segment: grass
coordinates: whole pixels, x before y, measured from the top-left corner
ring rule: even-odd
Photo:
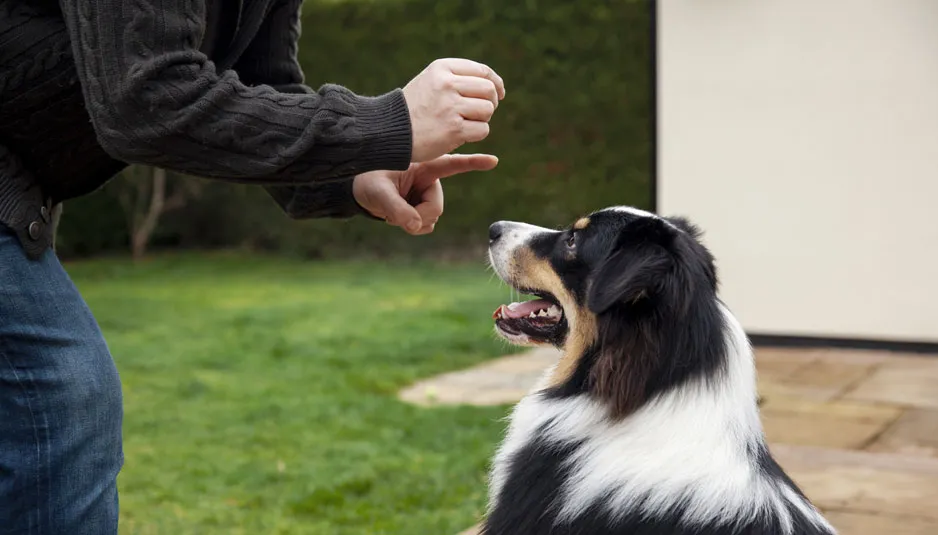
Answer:
[[[416,379],[473,364],[505,352],[506,348],[490,334],[490,313],[509,293],[479,265],[447,266],[437,264],[315,263],[228,254],[207,256],[167,256],[136,266],[122,260],[95,260],[67,266],[97,317],[122,375],[125,400],[125,467],[121,477],[121,534],[455,534],[473,523],[484,505],[486,467],[503,430],[504,408],[416,408],[395,400],[395,391]]]

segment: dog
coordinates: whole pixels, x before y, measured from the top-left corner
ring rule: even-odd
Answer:
[[[507,433],[493,460],[489,484],[489,503],[479,535],[836,535],[834,529],[772,457],[760,422],[752,347],[739,322],[719,298],[714,258],[702,243],[699,229],[683,217],[662,217],[630,207],[611,207],[593,213],[558,231],[516,222],[496,222],[489,229],[489,263],[503,282],[535,300],[499,306],[494,315],[496,333],[511,343],[522,345],[552,345],[562,349],[562,356],[512,412]]]

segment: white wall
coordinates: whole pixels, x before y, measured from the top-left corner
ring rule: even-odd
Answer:
[[[938,0],[658,0],[659,213],[688,215],[703,227],[721,271],[723,296],[749,331],[757,333],[938,342]]]

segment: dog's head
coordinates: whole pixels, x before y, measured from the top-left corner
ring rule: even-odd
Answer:
[[[525,345],[551,344],[564,349],[565,358],[552,383],[558,389],[589,390],[613,403],[615,414],[629,413],[658,391],[658,382],[677,380],[699,363],[685,361],[700,358],[702,346],[715,342],[720,322],[716,307],[717,278],[712,256],[700,242],[698,230],[683,218],[664,218],[630,207],[612,207],[594,213],[559,231],[513,222],[496,222],[490,228],[489,259],[497,274],[508,284],[523,293],[539,297],[532,301],[500,306],[494,315],[497,332],[510,342]]]

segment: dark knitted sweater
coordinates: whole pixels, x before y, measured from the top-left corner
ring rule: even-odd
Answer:
[[[129,163],[145,164],[204,177],[262,185],[292,217],[346,217],[362,212],[351,196],[351,177],[365,171],[407,169],[411,154],[411,133],[408,111],[400,89],[378,97],[363,97],[337,85],[324,85],[317,92],[305,86],[296,57],[301,0],[211,0],[131,0],[0,0],[0,222],[16,231],[30,255],[40,254],[51,242],[53,210],[59,202],[94,191]]]

